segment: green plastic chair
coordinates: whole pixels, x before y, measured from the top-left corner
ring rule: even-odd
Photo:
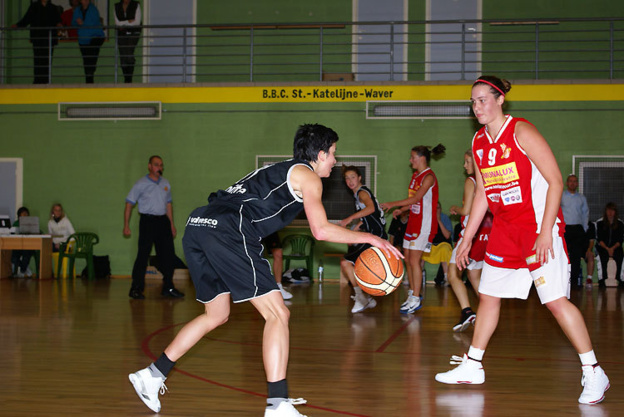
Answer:
[[[313,272],[313,260],[314,256],[313,249],[316,242],[313,236],[301,234],[293,234],[285,237],[282,242],[283,254],[283,258],[285,262],[284,270],[289,270],[291,260],[306,261],[306,267],[311,275]]]
[[[59,246],[59,255],[57,265],[57,277],[61,277],[61,271],[64,257],[69,259],[68,269],[72,279],[74,276],[74,266],[76,257],[86,259],[88,272],[88,278],[91,280],[95,278],[93,256],[93,245],[99,243],[99,237],[93,233],[85,232],[72,234],[66,241]],[[74,241],[74,245],[69,245],[69,241]]]

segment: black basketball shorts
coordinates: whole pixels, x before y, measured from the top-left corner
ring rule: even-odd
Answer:
[[[229,293],[234,303],[246,301],[266,294],[272,291],[279,291],[269,263],[262,255],[261,240],[251,225],[238,208],[216,202],[194,210],[188,218],[183,239],[183,247],[190,274],[195,287],[197,300],[203,303],[208,303],[221,294]]]
[[[345,260],[346,260],[354,264],[357,259],[362,252],[371,247],[371,245],[367,243],[360,243],[362,244],[349,245],[348,252],[343,256]]]

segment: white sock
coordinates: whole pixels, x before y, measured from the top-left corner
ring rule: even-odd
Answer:
[[[597,364],[597,360],[595,354],[593,350],[590,351],[585,353],[579,354],[579,357],[583,366],[589,365],[593,365]]]
[[[408,291],[408,297],[412,296],[413,294],[413,290],[411,289],[409,290]]]
[[[480,361],[483,359],[484,353],[485,351],[474,347],[471,345],[467,354],[470,359],[474,359],[475,360]]]
[[[356,296],[360,296],[363,295],[362,289],[358,286],[356,286],[355,288],[354,286],[354,291]]]

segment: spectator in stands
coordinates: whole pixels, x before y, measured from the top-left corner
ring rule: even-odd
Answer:
[[[94,77],[101,47],[105,39],[105,35],[102,26],[102,21],[98,10],[96,6],[92,4],[90,0],[80,0],[80,6],[75,9],[72,20],[72,26],[78,26],[78,41],[83,61],[84,70],[86,83],[94,83]]]
[[[119,53],[121,66],[125,83],[132,83],[132,79],[136,60],[134,55],[136,47],[138,43],[141,31],[141,7],[138,1],[128,0],[123,0],[115,4],[115,24],[117,27],[117,42]]]
[[[18,278],[22,278],[24,277],[29,278],[33,275],[29,267],[30,260],[35,253],[35,250],[12,250],[11,260],[13,267],[13,275]],[[19,218],[22,217],[30,216],[28,208],[24,207],[20,207],[17,212],[17,218],[14,223],[12,227],[19,227]]]
[[[564,238],[565,239],[571,266],[570,275],[572,288],[581,288],[583,280],[581,273],[581,258],[584,257],[587,247],[586,236],[587,226],[589,218],[589,210],[586,198],[581,194],[577,192],[578,182],[577,175],[571,174],[567,178],[566,185],[567,189],[563,192],[560,204],[566,225]]]
[[[596,222],[597,243],[596,248],[599,260],[598,270],[599,274],[599,287],[605,287],[605,280],[607,277],[607,266],[609,258],[613,258],[616,263],[616,278],[618,282],[618,287],[624,287],[624,283],[622,275],[622,265],[624,258],[624,250],[622,246],[624,239],[624,222],[619,219],[617,205],[612,202],[608,202],[605,207],[603,217]]]
[[[61,14],[62,25],[66,28],[63,32],[63,39],[70,40],[74,41],[78,39],[78,33],[76,28],[72,27],[73,13],[74,15],[75,10],[80,4],[80,0],[69,0],[70,7]]]
[[[53,252],[58,252],[60,244],[66,241],[68,237],[75,233],[73,226],[65,214],[62,205],[56,202],[51,209],[51,218],[48,222],[48,233],[52,235],[53,247]]]
[[[30,39],[33,49],[33,62],[34,84],[47,84],[50,80],[50,70],[54,47],[58,44],[58,34],[56,29],[52,29],[52,27],[61,26],[61,16],[57,7],[50,0],[39,0],[31,3],[25,15],[13,27],[25,27],[30,26]]]

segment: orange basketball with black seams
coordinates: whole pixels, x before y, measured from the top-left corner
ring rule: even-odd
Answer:
[[[354,272],[358,285],[366,292],[374,296],[379,296],[388,295],[398,288],[401,283],[404,273],[404,266],[402,260],[393,256],[387,257],[386,253],[380,249],[375,247],[371,247],[361,253],[355,263],[355,268]]]

